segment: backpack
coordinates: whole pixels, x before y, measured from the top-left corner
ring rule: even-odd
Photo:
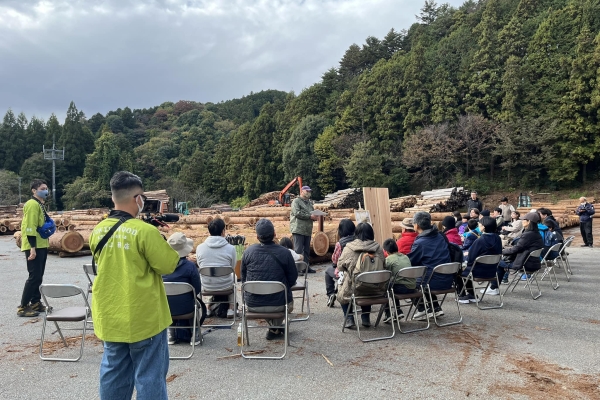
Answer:
[[[358,276],[360,273],[385,270],[385,260],[375,253],[367,252],[361,252],[353,272],[354,277]],[[358,293],[373,294],[386,291],[387,289],[386,283],[378,284],[360,283],[356,285],[356,290]]]
[[[540,233],[542,237],[545,249],[546,248],[548,248],[557,243],[559,243],[555,240],[553,240],[553,236],[554,236],[551,231],[547,230],[548,231],[540,231]]]
[[[462,264],[464,260],[464,255],[463,251],[459,246],[455,244],[450,242],[444,234],[440,232],[441,236],[443,237],[447,244],[450,255],[451,262],[458,262]],[[473,233],[475,232],[470,232]]]

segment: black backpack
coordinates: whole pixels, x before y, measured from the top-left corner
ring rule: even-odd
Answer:
[[[451,262],[458,262],[462,264],[464,261],[464,254],[462,249],[457,245],[453,243],[449,242],[448,238],[444,234],[440,232],[440,235],[443,237],[447,244],[450,255]]]

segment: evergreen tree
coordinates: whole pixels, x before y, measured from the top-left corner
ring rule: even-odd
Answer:
[[[340,63],[339,72],[345,82],[349,82],[357,76],[363,71],[363,59],[360,47],[356,44],[352,44],[345,53]]]
[[[105,119],[103,115],[100,113],[96,113],[86,122],[88,122],[88,126],[94,135],[97,135],[101,130],[102,125],[105,123]]]
[[[55,142],[57,148],[62,148],[59,141],[62,135],[62,127],[59,122],[55,114],[53,113],[46,124],[46,136],[44,144],[45,147],[51,149]]]
[[[71,101],[63,127],[63,131],[59,140],[60,146],[65,148],[65,159],[64,163],[69,172],[69,181],[73,180],[78,176],[82,176],[85,166],[86,156],[94,150],[94,139],[92,133],[85,123],[83,113],[79,112],[73,102]]]
[[[0,126],[0,143],[2,143],[0,150],[0,166],[4,169],[9,170],[14,172],[18,172],[25,158],[25,128],[27,121],[22,112],[17,119],[10,108],[5,115]]]
[[[46,127],[43,120],[41,120],[33,116],[28,125],[26,131],[27,157],[28,157],[37,152],[42,151],[46,137]]]
[[[435,0],[425,0],[425,5],[420,9],[420,14],[415,16],[421,23],[425,25],[429,25],[433,23],[436,19],[438,15],[438,6]]]
[[[136,126],[136,122],[133,114],[130,108],[129,107],[125,107],[122,111],[120,116],[123,122],[124,126],[130,129],[134,129]]]
[[[448,72],[443,66],[439,66],[435,70],[432,83],[431,114],[431,121],[434,123],[440,123],[455,120],[459,113],[458,102],[458,92],[450,79],[450,76]]]
[[[421,126],[428,122],[429,108],[429,94],[425,85],[427,73],[425,61],[425,47],[419,42],[410,52],[408,64],[406,68],[402,85],[406,92],[400,109],[404,117],[403,127],[407,131],[413,130],[416,126]]]
[[[116,172],[124,170],[131,171],[133,167],[133,156],[129,144],[123,135],[114,134],[105,124],[100,136],[95,143],[95,148],[93,152],[87,156],[84,172],[84,178],[91,182],[96,182],[98,189],[108,190],[110,187],[110,180]]]

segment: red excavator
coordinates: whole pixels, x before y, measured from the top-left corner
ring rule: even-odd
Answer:
[[[290,181],[281,191],[278,196],[278,200],[269,201],[269,204],[277,204],[288,207],[291,205],[291,196],[286,192],[297,183],[300,189],[303,185],[302,178],[300,177],[296,177]]]

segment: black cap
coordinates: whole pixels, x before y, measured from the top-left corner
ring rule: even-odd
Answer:
[[[485,210],[481,211],[480,215],[485,217],[489,217],[490,215],[490,211],[488,210]]]
[[[255,226],[256,232],[259,237],[264,237],[272,235],[274,235],[275,232],[274,227],[271,221],[263,218],[258,221]]]

